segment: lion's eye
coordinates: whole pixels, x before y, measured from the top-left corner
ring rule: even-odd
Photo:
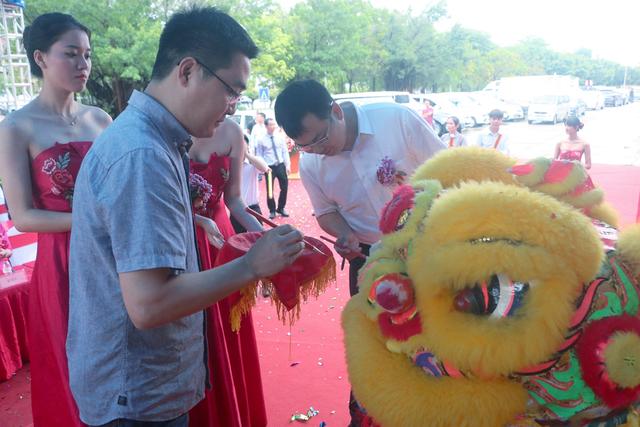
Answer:
[[[396,189],[391,200],[384,207],[381,213],[381,217],[379,227],[383,234],[387,234],[392,233],[401,229],[404,227],[410,217],[414,204],[415,192],[414,188],[408,185],[402,185]]]
[[[529,283],[521,283],[512,281],[507,275],[503,274],[492,275],[489,280],[480,283],[476,283],[458,292],[454,298],[453,302],[455,310],[476,315],[489,315],[492,317],[505,317],[513,315],[522,304],[523,300],[530,288]]]
[[[384,275],[377,279],[372,285],[369,297],[369,302],[378,306],[384,310],[392,314],[397,314],[407,311],[414,303],[414,293],[411,279],[405,275],[397,273],[393,273]]]
[[[402,212],[398,219],[396,224],[395,231],[402,229],[408,220],[410,216],[411,211],[407,209]]]

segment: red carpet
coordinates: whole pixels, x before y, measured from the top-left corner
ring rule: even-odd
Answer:
[[[619,213],[621,228],[640,221],[640,167],[634,166],[610,165],[605,165],[595,164],[589,172],[595,185],[604,189],[606,200],[614,206]]]
[[[254,311],[258,342],[261,354],[261,366],[269,416],[270,426],[282,427],[296,424],[290,424],[291,415],[298,412],[307,412],[311,406],[320,413],[305,424],[316,427],[324,420],[328,427],[337,426],[344,427],[348,422],[347,406],[349,389],[342,343],[342,332],[340,326],[340,313],[349,297],[347,271],[338,272],[338,282],[317,300],[311,300],[303,306],[300,320],[290,329],[277,319],[274,309],[267,300],[261,299]],[[635,222],[638,214],[640,193],[640,168],[629,166],[594,165],[591,172],[594,183],[604,189],[608,200],[619,212],[623,227]],[[29,379],[27,367],[12,379],[0,385],[0,425],[10,427],[30,426],[31,421],[29,398]],[[287,219],[277,218],[278,223],[291,222],[306,234],[317,237],[322,234],[313,217],[308,199],[300,181],[292,180],[290,184],[288,210],[292,217]]]
[[[349,386],[346,371],[340,323],[340,314],[349,297],[347,262],[344,271],[338,271],[337,284],[326,291],[318,300],[312,299],[303,305],[300,319],[290,329],[277,319],[274,308],[264,298],[253,311],[261,357],[261,366],[270,426],[288,426],[293,413],[306,413],[312,407],[321,413],[306,423],[317,427],[324,420],[328,426],[348,426],[348,412]],[[276,222],[293,224],[305,234],[316,237],[324,234],[311,214],[311,205],[300,180],[290,180],[287,208],[292,217],[286,219],[278,218]],[[339,270],[340,261],[336,258]]]

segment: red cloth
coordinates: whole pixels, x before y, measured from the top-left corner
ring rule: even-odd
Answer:
[[[321,241],[309,236],[304,236],[306,245],[301,254],[292,264],[280,272],[267,278],[271,283],[275,291],[274,297],[289,311],[300,305],[301,286],[312,281],[327,270],[327,278],[321,282],[335,280],[335,275],[331,275],[331,270],[336,268],[332,265],[333,257],[331,250]],[[248,232],[235,235],[226,242],[218,258],[219,263],[225,263],[244,255],[258,239],[262,236],[263,232]]]
[[[566,161],[554,160],[550,165],[545,174],[543,183],[558,183],[563,181],[567,179],[574,167],[573,163]]]
[[[232,332],[230,322],[230,312],[233,302],[239,298],[238,292],[212,306],[207,311],[208,356],[212,389],[207,391],[204,399],[189,412],[189,424],[193,427],[262,427],[268,425],[261,378],[258,351],[251,313],[243,317],[239,332]],[[235,233],[221,198],[229,175],[230,157],[213,155],[207,164],[191,162],[191,171],[205,178],[213,187],[213,193],[207,205],[204,215],[214,220],[226,239]],[[202,270],[214,268],[218,251],[209,244],[203,229],[197,228],[197,239]]]
[[[68,297],[69,287],[68,275],[69,231],[58,233],[39,233],[36,259],[29,294],[29,341],[31,348],[38,350],[31,352],[31,376],[32,406],[34,426],[59,427],[83,426],[78,415],[78,410],[69,387],[67,361],[65,348],[68,318]],[[91,142],[72,142],[67,144],[57,144],[45,150],[32,160],[33,201],[36,208],[54,211],[70,212],[74,181],[83,158],[90,147]]]
[[[0,381],[8,380],[23,366],[23,362],[29,361],[27,330],[28,300],[29,290],[28,281],[5,288],[0,281]]]

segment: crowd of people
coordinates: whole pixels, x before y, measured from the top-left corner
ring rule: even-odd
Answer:
[[[133,91],[126,108],[114,121],[104,110],[76,102],[74,95],[84,89],[91,70],[91,31],[71,16],[57,12],[41,15],[25,30],[24,39],[32,73],[42,79],[42,90],[30,104],[8,116],[0,125],[0,175],[11,217],[18,230],[38,233],[38,252],[30,289],[29,331],[33,420],[35,426],[265,426],[267,421],[252,314],[244,315],[239,331],[232,330],[228,321],[231,301],[249,283],[280,271],[297,260],[305,246],[302,233],[288,224],[267,230],[246,208],[260,212],[259,177],[263,173],[270,219],[290,216],[285,208],[291,167],[286,141],[275,129],[278,123],[301,153],[300,176],[319,226],[336,239],[335,251],[349,263],[350,295],[357,293],[357,275],[371,247],[380,238],[379,215],[397,185],[439,150],[467,145],[456,117],[447,119],[447,134],[438,138],[428,119],[399,104],[337,104],[323,85],[314,80],[296,81],[285,88],[275,101],[275,120],[259,114],[249,137],[228,115],[233,114],[259,50],[245,29],[227,14],[209,6],[179,11],[168,20],[162,33],[150,82],[144,91]],[[217,256],[226,239],[236,232],[259,231],[264,233],[244,256],[220,265]],[[576,135],[582,124],[571,120],[567,122],[568,139],[557,145],[555,157],[590,162],[589,146]],[[487,132],[479,135],[477,145],[509,153],[507,136],[499,133],[503,113],[495,111]],[[353,400],[350,408],[355,424],[358,403]],[[275,198],[275,180],[281,192]]]

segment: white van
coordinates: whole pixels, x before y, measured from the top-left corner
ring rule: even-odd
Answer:
[[[340,102],[344,102],[349,101],[359,105],[382,102],[390,102],[402,104],[406,104],[407,106],[412,107],[413,100],[409,92],[393,91],[378,91],[376,92],[370,92],[348,93],[337,94],[332,96],[335,101]]]
[[[567,95],[545,95],[534,97],[531,101],[527,116],[529,125],[535,122],[550,122],[554,124],[564,121],[568,117],[570,109],[570,97]]]
[[[371,92],[349,93],[337,94],[332,96],[335,101],[339,103],[346,102],[351,102],[357,105],[361,105],[384,102],[398,103],[406,106],[421,114],[424,107],[424,102],[429,101],[433,107],[434,102],[415,94],[410,94],[409,92],[395,91],[379,91],[377,92]],[[440,135],[446,131],[445,126],[446,117],[444,117],[444,121],[437,111],[434,111],[435,132]]]

